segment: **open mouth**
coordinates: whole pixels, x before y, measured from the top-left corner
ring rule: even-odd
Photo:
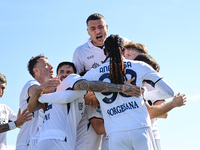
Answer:
[[[95,38],[98,40],[102,38],[102,35],[98,36]]]

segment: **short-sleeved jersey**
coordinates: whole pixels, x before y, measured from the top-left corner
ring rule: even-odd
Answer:
[[[82,96],[76,99],[64,104],[57,104],[49,103],[46,112],[45,110],[45,115],[42,128],[40,134],[39,142],[46,139],[58,139],[70,143],[71,148],[74,149],[76,140],[76,132],[77,126],[81,119],[83,114],[85,105],[84,104],[83,95],[87,92],[85,91],[80,91],[82,95]],[[74,84],[78,79],[79,81],[81,77],[78,75],[72,74],[74,75],[70,75],[64,79],[60,85],[58,86],[56,91],[63,91],[73,89]]]
[[[84,71],[90,70],[92,68],[96,68],[100,66],[102,64],[106,57],[104,54],[103,48],[101,48],[94,46],[91,42],[91,37],[86,43],[80,46],[74,51],[73,58],[73,63],[75,64],[77,71],[78,75],[79,74]],[[122,38],[125,44],[126,41],[131,41],[126,38],[122,37]]]
[[[88,42],[78,47],[75,51],[73,55],[73,63],[75,64],[77,71],[78,75],[79,74],[84,71],[89,70],[92,68],[96,68],[100,66],[105,59],[107,57],[104,54],[103,49],[100,48],[95,46],[91,43],[91,39],[89,39]]]
[[[160,139],[158,128],[157,123],[157,118],[153,118],[155,119],[151,119],[151,127],[154,137],[154,139]],[[148,91],[151,91],[156,89],[149,84],[145,82],[144,81],[143,86],[145,86],[146,87]],[[155,101],[156,102],[160,100],[151,100],[151,98],[147,98],[145,99],[149,102],[150,100],[151,105],[154,105]]]
[[[11,108],[4,104],[0,104],[0,124],[5,124],[9,122],[10,121],[15,121],[17,119],[17,115],[11,110]],[[6,132],[2,133],[0,133],[0,149],[2,150],[6,149],[6,144],[7,146],[6,141]]]
[[[32,137],[33,136],[34,136],[37,130],[38,119],[39,113],[38,111],[35,111],[32,120],[25,122],[22,126],[19,132],[17,137],[16,148],[18,148],[20,146],[27,146],[29,143]],[[34,85],[40,85],[40,83],[36,80],[31,80],[27,82],[23,88],[21,94],[20,93],[19,107],[21,108],[21,112],[22,112],[27,108],[30,97],[28,93],[29,88]]]
[[[77,132],[76,145],[75,150],[98,150],[100,145],[101,137],[102,137],[101,135],[97,135],[89,121],[90,119],[95,118],[103,119],[103,118],[100,107],[99,106],[95,108],[89,105],[86,105],[84,114],[79,124],[78,123]]]
[[[105,93],[95,92],[95,94],[100,103],[101,108],[104,120],[105,130],[108,135],[113,132],[118,131],[122,131],[136,129],[145,127],[149,127],[151,126],[150,119],[146,106],[141,96],[137,98],[138,97],[133,97],[127,96],[121,93]],[[142,88],[142,84],[143,80],[150,80],[154,83],[160,79],[161,78],[159,74],[155,71],[148,65],[145,63],[137,61],[132,61],[124,59],[124,64],[126,68],[126,76],[128,80],[134,77],[135,77],[135,79],[132,83]],[[109,58],[106,62],[99,67],[95,69],[92,69],[85,74],[84,78],[88,80],[97,80],[101,81],[110,82],[110,71]]]

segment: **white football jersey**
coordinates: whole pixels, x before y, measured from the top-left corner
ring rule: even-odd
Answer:
[[[73,58],[73,63],[75,64],[77,71],[78,75],[79,74],[84,71],[90,70],[92,68],[96,68],[100,66],[102,64],[106,57],[104,54],[103,48],[101,48],[94,46],[91,42],[91,38],[89,38],[89,40],[84,44],[80,46],[74,51]],[[126,38],[122,37],[124,43],[128,41],[131,41]]]
[[[84,106],[85,108],[83,97],[86,92],[87,91],[79,91],[80,95],[80,97],[74,100],[73,99],[68,102],[61,104],[56,104],[51,101],[53,103],[49,103],[46,112],[45,110],[45,115],[42,128],[40,134],[39,142],[46,139],[57,139],[68,142],[71,146],[69,146],[73,149],[74,149],[76,140],[76,132],[77,126],[81,119],[84,111]],[[44,94],[44,95],[40,97],[40,99],[45,98],[43,99],[47,99],[46,96],[56,94],[58,90],[59,91],[67,92],[72,94],[77,91],[72,91],[75,82],[79,80],[80,80],[81,77],[79,75],[71,74],[62,81],[62,82],[57,88],[56,92],[51,94]],[[59,92],[60,95],[63,92]]]
[[[157,125],[157,118],[153,118],[155,119],[151,119],[151,127],[154,137],[154,139],[160,139],[159,133]],[[146,87],[148,91],[156,90],[155,89],[155,88],[151,86],[151,85],[146,82],[144,82],[143,85],[144,86]],[[149,98],[145,99],[149,102],[150,100],[152,106],[153,105],[154,105],[155,102],[159,100],[151,100],[150,96]]]
[[[43,122],[43,117],[44,119],[45,114],[43,109],[39,109],[38,112],[39,110],[38,114],[39,112],[38,120],[37,129],[36,133],[32,136],[31,141],[30,139],[28,150],[35,150],[37,145],[38,140],[40,136],[40,133]]]
[[[19,132],[17,137],[16,148],[20,147],[21,146],[28,146],[31,139],[35,134],[37,130],[39,112],[37,111],[35,111],[32,120],[25,122],[22,126]],[[23,88],[21,94],[20,93],[19,107],[21,108],[21,112],[22,112],[27,108],[29,99],[28,91],[31,86],[36,85],[40,85],[40,83],[36,80],[31,80],[27,82]]]
[[[95,92],[95,94],[100,103],[101,108],[104,120],[105,129],[108,136],[109,136],[109,134],[116,131],[120,131],[131,130],[145,127],[149,127],[151,126],[149,114],[146,107],[144,102],[141,96],[139,97],[140,98],[127,96],[121,93],[105,93]],[[148,65],[145,63],[137,61],[132,61],[124,59],[124,64],[126,68],[126,76],[128,80],[134,77],[136,77],[132,84],[142,87],[142,84],[143,80],[150,80],[154,83],[162,77]],[[109,63],[109,58],[106,62],[99,67],[95,69],[92,69],[85,74],[84,78],[91,81],[92,80],[96,80],[110,82],[109,77],[110,68]]]
[[[15,121],[17,119],[17,115],[11,110],[11,108],[4,104],[0,104],[0,124],[5,124],[9,122],[10,121]],[[0,133],[0,150],[2,150],[6,149],[6,144],[7,146],[6,141],[6,132],[2,133]]]
[[[101,135],[97,135],[89,121],[90,119],[95,118],[103,119],[102,116],[101,110],[99,106],[95,108],[89,105],[86,105],[85,107],[85,111],[83,116],[79,124],[78,123],[77,132],[76,145],[75,150],[98,150],[99,148],[102,136]]]

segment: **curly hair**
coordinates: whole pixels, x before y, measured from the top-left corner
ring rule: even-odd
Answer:
[[[124,44],[122,38],[117,35],[113,35],[111,34],[105,41],[105,50],[108,55],[104,62],[109,58],[110,58],[110,77],[111,83],[119,84],[123,84],[125,80],[127,80],[125,75],[126,73],[126,68],[125,70],[122,54],[122,50],[124,46],[123,46]]]

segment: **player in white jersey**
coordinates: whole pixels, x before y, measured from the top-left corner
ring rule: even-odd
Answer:
[[[73,73],[76,69],[73,63],[69,62],[61,62],[58,66],[56,72],[57,70],[58,79],[62,80],[61,81],[69,74]],[[42,123],[44,118],[44,114],[45,115],[43,111],[43,109],[39,109],[39,116],[38,123],[39,121],[37,133],[33,136],[31,140],[29,145],[28,150],[35,150],[36,148],[37,143],[40,135],[40,131],[43,123]],[[28,107],[31,107],[29,106],[33,104],[30,103],[29,102]]]
[[[4,104],[0,104],[0,149],[2,150],[6,150],[7,145],[6,144],[6,132],[10,130],[17,128],[15,127],[20,127],[26,121],[31,120],[32,115],[28,115],[31,113],[24,113],[28,110],[26,109],[21,115],[19,111],[18,113],[18,117],[11,109],[11,108]],[[1,72],[0,74],[0,99],[4,94],[7,83],[7,80],[5,76]]]
[[[109,149],[148,149],[156,149],[152,135],[150,127],[150,120],[148,112],[144,102],[141,97],[137,98],[132,97],[119,93],[95,93],[100,103],[104,119],[104,123],[106,131],[109,137]],[[112,83],[124,83],[125,78],[130,79],[131,77],[135,77],[135,81],[132,83],[142,88],[142,83],[144,79],[151,80],[159,90],[148,94],[155,94],[155,97],[166,98],[172,97],[174,95],[173,91],[169,85],[162,79],[160,75],[156,72],[148,65],[144,63],[140,62],[123,60],[122,55],[123,43],[122,39],[117,36],[111,35],[106,39],[105,44],[105,50],[107,58],[108,58],[106,62],[98,68],[88,71],[84,77],[88,80],[92,80],[107,81],[111,80]]]
[[[74,112],[70,113],[71,109],[69,111],[69,106],[71,106],[72,110],[77,110],[79,108],[78,107],[77,103],[81,105],[78,106],[84,106],[81,101],[77,99],[76,101],[72,102],[67,105],[60,104],[61,103],[56,104],[49,102],[45,112],[45,115],[42,127],[40,134],[40,137],[38,143],[37,149],[49,149],[50,147],[56,149],[64,149],[64,147],[69,148],[73,145],[73,144],[68,141],[67,141],[69,137],[67,137],[66,128],[66,124],[69,125],[68,120],[68,113],[72,114]],[[57,75],[58,79],[62,81],[64,79],[70,74],[76,72],[76,69],[73,63],[69,62],[62,62],[58,65],[57,70]],[[30,102],[28,106],[29,110],[32,111],[35,106],[39,107],[42,105],[38,106],[37,105],[37,103],[33,103],[35,99],[30,99]],[[80,109],[79,111],[77,111],[77,119],[79,118],[78,116],[83,113]],[[53,145],[48,144],[48,145],[45,143],[50,143]],[[59,90],[60,86],[56,89]],[[54,142],[48,142],[49,140]],[[35,101],[37,102],[38,97]],[[42,92],[40,91],[36,90],[38,91],[36,92]],[[64,104],[68,103],[64,102]],[[65,90],[65,89],[66,88],[62,89]],[[65,118],[67,119],[62,119]]]
[[[100,106],[94,106],[93,104],[89,104],[93,106],[90,106],[86,105],[86,106],[83,117],[78,125],[77,130],[77,134],[76,145],[75,150],[89,150],[87,149],[97,150],[99,149],[102,137],[102,134],[105,134],[105,128],[102,132],[102,129],[101,131],[102,125],[104,129],[103,118],[101,111]],[[96,97],[93,92],[88,92],[85,96],[84,94],[84,98],[86,101],[90,101],[97,100]],[[83,72],[79,75],[83,76],[85,72]]]
[[[50,96],[49,98],[45,98],[45,95],[40,98],[39,101],[43,103],[49,103],[46,112],[45,110],[45,115],[38,143],[37,150],[50,149],[74,149],[76,136],[76,128],[79,122],[82,117],[84,109],[84,102],[82,97],[87,92],[83,91],[82,92],[78,91],[79,92],[75,93],[78,97],[75,99],[69,99],[68,101],[58,102],[54,97]],[[74,76],[69,76],[58,86],[56,91],[64,91],[67,89],[72,89],[73,87],[74,82],[79,79],[74,79]],[[50,144],[46,145],[47,142],[53,140],[54,142]],[[57,97],[61,97],[62,93]]]
[[[138,54],[140,55],[136,55],[138,56],[133,59],[136,60],[145,62],[151,66],[155,71],[159,72],[160,68],[159,64],[149,55],[147,54]],[[157,124],[157,118],[153,118],[155,119],[151,119],[151,126],[155,141],[158,150],[161,150],[160,138],[158,129]],[[151,107],[151,105],[163,105],[165,104],[165,100],[163,100],[153,99],[152,101],[151,97],[147,98],[146,96],[146,99]],[[143,91],[146,92],[156,90],[151,84],[151,82],[147,81],[145,81],[144,80],[143,85],[147,90]],[[165,115],[159,116],[159,118],[167,118],[168,113],[163,114]]]
[[[103,15],[96,13],[94,13],[89,16],[86,21],[87,29],[87,31],[90,37],[86,43],[78,47],[75,51],[73,55],[73,61],[77,69],[78,74],[80,74],[80,73],[91,69],[92,68],[96,68],[102,64],[103,60],[105,60],[105,56],[103,50],[104,42],[107,36],[108,28],[108,24],[107,26],[106,21]],[[91,132],[87,132],[87,134],[88,138],[90,133],[91,133],[93,137],[90,138],[92,139],[96,139],[101,136],[99,136],[94,133],[94,131],[97,132],[96,129],[98,130],[98,126],[96,127],[94,127],[94,123],[95,124],[99,125],[99,121],[101,123],[103,123],[103,119],[96,119],[98,118],[90,120],[91,124],[92,124],[90,128],[91,130]],[[124,38],[123,37],[124,43],[129,40],[125,38]],[[80,121],[83,122],[84,122],[84,118]],[[84,125],[81,123],[84,126],[88,125],[86,124]],[[92,128],[97,128],[93,130]],[[96,142],[96,144],[97,146],[98,142]],[[89,120],[85,120],[86,122]],[[77,147],[81,147],[81,144],[80,146]]]
[[[21,93],[20,96],[20,100],[19,104],[22,111],[27,108],[28,103],[30,98],[33,94],[39,87],[43,87],[45,89],[44,92],[52,92],[55,88],[56,86],[60,84],[60,81],[55,79],[50,79],[53,78],[53,68],[49,62],[48,62],[47,58],[42,55],[37,55],[39,56],[33,57],[29,60],[28,67],[29,72],[33,77],[36,80],[31,80],[27,82],[23,88]],[[32,138],[36,133],[39,128],[40,124],[39,119],[39,111],[34,111],[33,114],[33,118],[31,121],[24,123],[17,137],[16,148],[16,150],[27,150],[29,146],[30,142]],[[32,144],[31,147],[35,147]],[[32,142],[35,143],[37,142]]]
[[[91,122],[92,120],[96,121],[101,124],[103,122],[98,122],[98,120],[103,120],[103,117],[99,106],[98,106],[95,108],[89,105],[86,105],[85,107],[85,111],[83,116],[79,124],[78,125],[77,130],[77,134],[76,145],[75,150],[86,150],[90,149],[94,150],[98,150],[101,141],[102,135],[100,135],[105,133],[100,133],[97,134],[95,130],[93,128]],[[105,130],[103,131],[105,132]]]
[[[62,82],[57,88],[57,92],[49,94],[44,94],[40,99],[41,91],[38,89],[36,93],[31,97],[30,102],[31,104],[34,100],[36,102],[39,97],[39,101],[34,107],[32,104],[33,109],[37,109],[41,106],[39,102],[43,103],[53,103],[49,104],[47,109],[45,112],[45,116],[44,123],[42,127],[38,144],[37,150],[53,148],[51,149],[63,149],[64,146],[67,149],[74,149],[76,140],[76,128],[83,114],[84,109],[83,96],[86,92],[84,91],[77,91],[65,90],[68,89],[75,89],[78,87],[83,87],[80,89],[86,90],[105,91],[103,92],[114,91],[119,91],[124,85],[113,85],[105,83],[99,82],[88,82],[84,80],[80,81],[80,76],[73,74],[65,78]],[[135,89],[129,86],[130,89],[128,91],[123,89],[125,93],[133,93],[131,89]],[[140,92],[138,88],[137,88],[138,95]],[[47,145],[46,143],[51,143]],[[90,86],[86,85],[90,84]],[[75,82],[78,81],[79,79],[79,82]]]
[[[96,68],[102,64],[102,63],[105,59],[106,58],[103,51],[104,42],[107,36],[108,28],[108,26],[105,19],[101,14],[95,13],[96,14],[92,14],[87,18],[86,22],[87,26],[87,31],[90,36],[90,37],[86,43],[78,47],[74,52],[73,57],[73,61],[76,67],[78,74],[79,74],[84,71],[90,70],[92,68]],[[131,41],[123,37],[124,43],[127,41]]]

